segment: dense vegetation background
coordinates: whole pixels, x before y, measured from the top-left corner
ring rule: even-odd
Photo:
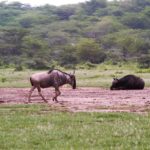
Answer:
[[[43,69],[59,65],[65,67],[71,67],[77,64],[88,62],[89,63],[98,64],[104,62],[108,62],[115,64],[119,62],[126,62],[130,61],[137,62],[142,67],[150,67],[150,0],[116,0],[112,1],[102,0],[91,0],[87,2],[73,5],[66,5],[59,7],[48,5],[37,7],[32,7],[26,4],[22,4],[18,2],[11,3],[1,2],[0,5],[0,66],[3,67],[14,66],[20,70],[23,66],[30,68],[39,69]]]

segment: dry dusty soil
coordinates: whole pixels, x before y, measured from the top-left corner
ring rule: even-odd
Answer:
[[[48,105],[54,109],[62,111],[81,112],[132,112],[143,113],[150,109],[150,88],[146,88],[143,90],[124,90],[112,91],[108,89],[97,88],[87,87],[89,88],[84,87],[80,87],[74,90],[70,88],[64,87],[60,88],[61,94],[62,95],[58,97],[58,103],[52,101],[52,97],[54,94],[54,89],[52,88],[42,89],[42,92],[45,97],[48,101]],[[0,103],[1,105],[6,104],[23,104],[27,102],[28,94],[30,89],[28,88],[0,88]],[[44,102],[38,94],[36,89],[31,98],[31,103],[28,104],[32,104],[39,103],[44,103]]]

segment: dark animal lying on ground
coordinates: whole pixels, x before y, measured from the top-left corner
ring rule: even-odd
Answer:
[[[55,89],[55,96],[53,97],[53,101],[57,101],[57,98],[61,93],[59,89],[59,87],[65,84],[70,84],[74,90],[76,87],[76,80],[75,75],[72,75],[61,71],[56,69],[52,70],[51,70],[47,72],[36,73],[32,75],[31,74],[30,80],[32,87],[29,93],[28,102],[30,102],[30,100],[32,93],[36,87],[37,89],[39,94],[46,103],[47,101],[44,97],[41,92],[41,88],[43,88],[54,87]]]
[[[145,84],[144,80],[134,75],[127,75],[119,79],[115,78],[114,79],[113,83],[112,81],[112,86],[109,88],[112,90],[127,90],[140,89],[144,89]]]

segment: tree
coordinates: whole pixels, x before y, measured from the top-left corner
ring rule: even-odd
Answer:
[[[85,11],[87,15],[92,15],[97,9],[101,8],[105,8],[107,5],[107,1],[105,0],[90,0],[92,1],[88,1],[84,4],[82,6]]]
[[[139,64],[141,68],[150,68],[150,55],[145,55],[141,57],[138,59]]]
[[[139,15],[140,14],[136,14],[132,13],[134,14],[128,14],[122,18],[122,23],[125,25],[129,26],[130,28],[137,29],[144,29],[146,27],[145,23],[146,25],[145,21],[146,21],[144,17]]]
[[[70,46],[65,46],[61,52],[60,55],[60,60],[59,58],[60,64],[63,66],[67,66],[65,65],[70,66],[74,65],[77,63],[76,48],[74,46],[68,45]]]
[[[0,54],[3,55],[21,55],[22,53],[21,48],[22,50],[22,45],[23,39],[28,32],[26,30],[22,29],[13,28],[11,29],[4,29],[1,35],[0,36],[0,42],[1,40],[0,44],[1,44],[0,50]]]
[[[58,15],[60,20],[68,20],[70,16],[74,15],[75,12],[73,7],[59,7],[61,8],[57,8],[55,12],[55,14],[57,14]]]
[[[77,46],[77,56],[79,57],[80,61],[88,61],[92,63],[99,63],[104,61],[106,57],[105,53],[103,52],[98,43],[97,44],[94,40],[90,39],[84,39],[80,41]]]

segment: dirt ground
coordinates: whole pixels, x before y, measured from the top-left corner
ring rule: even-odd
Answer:
[[[43,89],[42,92],[45,97],[48,101],[48,105],[54,109],[63,111],[80,112],[132,112],[143,113],[150,109],[150,88],[146,88],[143,90],[126,90],[112,91],[108,89],[96,88],[81,88],[81,87],[74,90],[70,88],[63,87],[59,90],[61,91],[61,96],[58,97],[58,103],[52,101],[52,97],[54,94],[54,89],[52,88]],[[6,104],[23,104],[27,102],[28,92],[29,92],[29,88],[0,88],[0,103],[1,105]],[[37,90],[35,90],[31,98],[31,103],[28,104],[40,103],[44,103],[40,96],[38,96]]]

